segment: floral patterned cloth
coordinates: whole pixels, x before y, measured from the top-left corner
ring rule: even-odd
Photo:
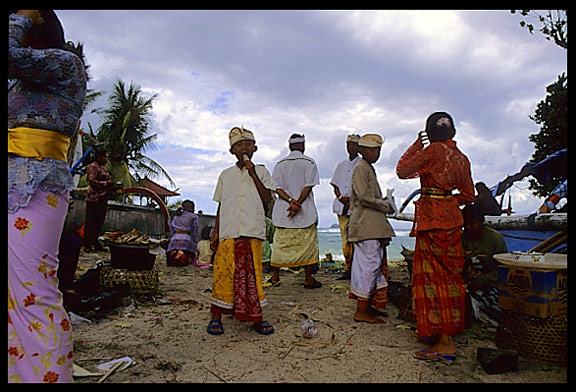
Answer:
[[[471,176],[469,159],[456,147],[455,141],[434,142],[424,149],[419,138],[403,155],[397,165],[396,171],[398,176],[403,179],[419,177],[423,192],[421,197],[416,203],[414,222],[411,235],[416,237],[413,268],[412,290],[414,307],[417,318],[417,328],[419,336],[426,336],[434,334],[453,335],[463,331],[466,287],[461,276],[464,258],[460,240],[463,218],[458,205],[474,202],[474,187]],[[431,188],[435,191],[426,195],[424,188]],[[455,188],[460,192],[456,195],[450,195]]]
[[[67,162],[61,160],[28,158],[9,153],[8,158],[8,381],[13,382],[72,382],[73,365],[72,360],[73,353],[70,321],[64,308],[56,274],[58,267],[58,248],[61,234],[67,212],[69,192],[73,185]],[[9,18],[8,61],[8,78],[13,81],[8,90],[8,129],[25,127],[59,133],[72,138],[76,132],[85,97],[87,77],[84,64],[77,55],[63,49],[35,49],[21,46],[22,38],[32,26],[31,18],[13,13]]]
[[[460,192],[457,196],[439,197],[428,197],[422,196],[415,204],[415,215],[412,236],[417,230],[450,229],[463,226],[463,219],[458,205],[474,202],[474,187],[470,170],[470,163],[467,157],[456,147],[456,143],[452,140],[431,143],[427,148],[423,148],[419,138],[403,155],[398,162],[396,170],[398,177],[402,179],[420,178],[421,188],[433,188],[449,192],[456,189]]]
[[[93,163],[89,165],[86,171],[86,175],[88,180],[89,186],[86,196],[86,202],[95,202],[108,195],[109,191],[108,182],[110,178],[110,173],[103,167],[97,162],[93,162]]]
[[[9,16],[8,62],[8,78],[18,82],[8,93],[8,129],[22,127],[26,127],[58,132],[70,137],[75,135],[79,119],[82,113],[86,90],[87,77],[83,61],[76,55],[63,49],[34,49],[21,46],[21,41],[24,35],[32,25],[31,19],[22,15],[13,14]],[[51,159],[38,160],[33,158],[20,157],[8,154],[8,213],[16,212],[20,207],[26,206],[37,188],[63,193],[72,189],[73,183],[67,162]]]
[[[68,195],[38,190],[26,208],[22,208],[16,214],[8,214],[8,382],[33,382],[37,383],[72,382],[73,364],[73,353],[70,321],[62,303],[62,295],[58,289],[57,269],[58,265],[58,245],[68,206]]]

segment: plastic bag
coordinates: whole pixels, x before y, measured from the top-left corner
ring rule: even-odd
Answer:
[[[303,322],[301,326],[302,334],[303,337],[307,338],[311,338],[317,335],[317,329],[313,321],[314,320],[308,319]]]

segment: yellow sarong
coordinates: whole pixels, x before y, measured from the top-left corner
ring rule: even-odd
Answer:
[[[305,228],[283,228],[277,227],[275,233],[273,245],[272,256],[270,266],[279,268],[290,267],[301,267],[318,263],[319,259],[318,237],[317,230],[317,223]]]
[[[220,241],[214,258],[213,269],[212,305],[225,309],[233,309],[235,296],[234,289],[235,259],[234,247],[235,239],[231,238]],[[250,238],[250,242],[254,267],[255,282],[259,300],[261,307],[267,304],[262,285],[262,240],[254,238]]]

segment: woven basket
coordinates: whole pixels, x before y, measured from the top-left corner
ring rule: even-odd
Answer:
[[[544,318],[540,318],[512,311],[504,310],[501,316],[495,339],[496,347],[503,348],[514,349],[522,356],[528,358],[538,360],[555,365],[564,366],[567,364],[567,327],[568,321],[566,315],[561,315]]]
[[[143,294],[152,294],[157,293],[159,284],[158,270],[134,270],[118,269],[106,266],[103,266],[100,275],[100,285],[104,287],[113,287],[120,284],[128,284],[132,293]]]

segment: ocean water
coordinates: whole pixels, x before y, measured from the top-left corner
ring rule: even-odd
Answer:
[[[334,260],[344,260],[342,252],[342,243],[339,228],[318,228],[319,252],[320,259],[324,258],[326,253],[331,253]],[[391,242],[387,248],[387,252],[388,260],[393,261],[404,260],[401,254],[402,246],[414,251],[415,237],[409,237],[409,230],[395,230],[396,237],[393,237]]]

